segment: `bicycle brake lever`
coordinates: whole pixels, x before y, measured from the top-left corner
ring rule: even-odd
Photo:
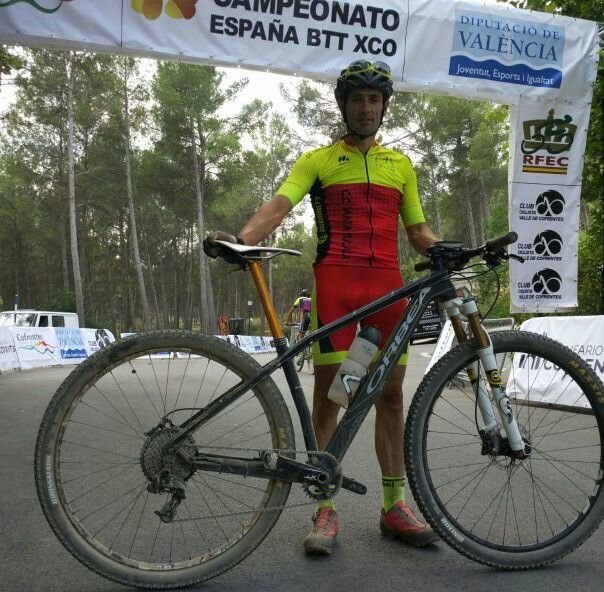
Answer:
[[[526,259],[518,255],[508,253],[505,258],[508,259],[512,259],[521,263],[524,263]]]

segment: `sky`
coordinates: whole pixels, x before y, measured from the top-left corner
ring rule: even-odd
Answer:
[[[300,77],[280,75],[268,72],[264,72],[234,68],[218,68],[225,73],[225,82],[229,83],[245,77],[249,78],[249,84],[240,102],[249,102],[254,99],[258,98],[264,101],[272,101],[275,108],[278,109],[283,108],[279,87],[280,83],[293,86],[300,80]],[[14,100],[14,86],[11,82],[10,77],[2,76],[0,79],[0,112],[5,110],[8,105]],[[242,105],[236,105],[236,108]]]

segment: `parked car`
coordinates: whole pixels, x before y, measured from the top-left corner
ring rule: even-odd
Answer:
[[[42,311],[26,309],[21,309],[17,310],[0,312],[0,327],[58,327],[79,328],[78,314],[71,312],[49,311]]]

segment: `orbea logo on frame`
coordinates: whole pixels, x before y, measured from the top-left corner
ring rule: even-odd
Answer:
[[[449,69],[449,75],[490,80],[497,82],[536,87],[559,88],[561,84],[565,36],[564,27],[468,10],[457,9]]]

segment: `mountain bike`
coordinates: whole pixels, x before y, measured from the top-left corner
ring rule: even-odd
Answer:
[[[314,368],[312,358],[312,354],[310,346],[307,347],[298,354],[295,360],[295,367],[299,373],[303,370],[305,362],[307,363],[309,372],[314,375]],[[307,333],[300,330],[300,326],[298,323],[291,325],[289,344],[292,344],[305,336]]]
[[[240,562],[260,544],[280,517],[293,483],[300,483],[312,502],[334,496],[342,489],[361,495],[368,490],[358,479],[342,473],[342,459],[401,356],[425,307],[433,300],[444,305],[460,343],[440,359],[425,376],[411,402],[406,421],[404,452],[409,484],[423,516],[446,543],[471,559],[493,567],[512,570],[538,567],[563,557],[585,541],[600,523],[604,512],[603,473],[604,387],[588,364],[561,344],[538,334],[510,331],[488,334],[483,327],[475,298],[457,296],[452,280],[473,274],[472,258],[481,258],[487,272],[509,257],[504,248],[518,237],[513,232],[471,250],[459,243],[439,242],[429,249],[429,259],[418,266],[429,273],[321,328],[288,347],[262,273],[262,260],[295,251],[216,242],[221,258],[251,272],[273,335],[278,356],[263,366],[237,348],[216,337],[182,331],[160,331],[132,336],[107,346],[83,362],[62,382],[43,417],[36,445],[35,472],[38,495],[48,522],[65,547],[91,570],[126,585],[158,588],[185,587],[218,575]],[[358,388],[325,450],[318,452],[310,414],[293,361],[308,345],[403,298],[410,304]],[[270,375],[279,369],[283,370],[299,420],[305,447],[296,449],[293,425],[285,400]],[[557,378],[543,380],[546,371]],[[470,381],[454,380],[460,373]]]

